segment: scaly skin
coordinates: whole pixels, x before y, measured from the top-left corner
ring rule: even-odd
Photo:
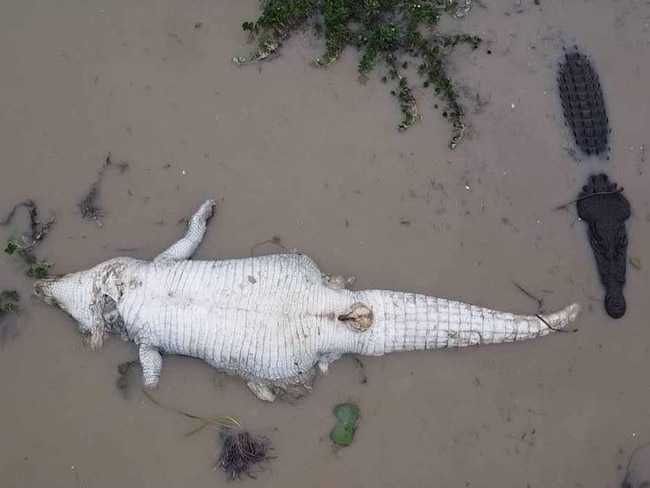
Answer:
[[[344,287],[352,280],[341,277],[325,275],[309,257],[296,253],[217,261],[189,261],[202,239],[215,202],[207,200],[191,218],[185,236],[150,262],[121,257],[104,262],[88,270],[38,281],[35,286],[36,294],[49,304],[57,305],[77,320],[79,329],[88,335],[91,346],[100,347],[106,333],[116,333],[138,345],[145,386],[154,387],[159,383],[163,354],[178,354],[202,359],[217,369],[240,375],[259,398],[272,402],[280,393],[298,397],[311,389],[316,364],[325,372],[329,363],[348,353],[379,355],[391,352],[509,342],[535,338],[564,327],[576,318],[580,307],[576,304],[542,318],[501,312],[460,302],[410,293],[376,290],[351,291]]]

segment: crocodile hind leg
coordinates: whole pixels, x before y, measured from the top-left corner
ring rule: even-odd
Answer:
[[[162,356],[158,350],[150,346],[143,344],[139,345],[139,358],[142,370],[144,386],[149,389],[153,389],[157,388],[159,382],[162,366]]]
[[[268,402],[272,402],[278,399],[291,402],[302,399],[310,393],[312,389],[316,374],[315,369],[311,369],[288,379],[276,381],[253,377],[245,377],[246,383],[249,389],[260,399]]]
[[[189,259],[194,253],[201,243],[207,228],[207,222],[213,213],[213,209],[216,204],[214,200],[208,199],[202,204],[192,216],[189,221],[185,235],[179,240],[173,244],[154,259],[154,262],[158,262],[170,260],[177,261]]]
[[[350,275],[323,275],[323,281],[333,288],[338,289],[349,289],[356,281],[356,276]]]

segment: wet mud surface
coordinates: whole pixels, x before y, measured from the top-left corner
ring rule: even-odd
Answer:
[[[547,312],[579,300],[585,309],[574,334],[556,334],[530,343],[388,355],[380,358],[342,359],[317,379],[314,392],[296,405],[260,403],[239,380],[217,376],[206,365],[188,358],[166,358],[158,399],[203,416],[235,415],[249,430],[272,440],[275,458],[256,480],[244,478],[240,486],[615,487],[621,484],[631,451],[650,440],[649,331],[646,309],[650,262],[650,173],[648,167],[650,13],[644,0],[475,3],[466,19],[446,22],[447,28],[477,33],[488,42],[477,50],[452,56],[450,69],[464,95],[471,129],[455,151],[448,150],[448,126],[426,91],[420,92],[423,121],[402,134],[395,130],[396,108],[384,85],[372,76],[364,86],[357,82],[355,54],[347,53],[325,72],[309,67],[320,46],[307,35],[290,40],[279,58],[261,66],[235,67],[231,57],[248,53],[241,22],[258,14],[257,0],[212,2],[9,1],[0,6],[0,142],[3,173],[0,183],[0,215],[6,215],[18,201],[33,200],[44,216],[55,215],[56,223],[38,249],[61,272],[78,270],[119,254],[150,259],[181,234],[184,220],[205,197],[218,199],[218,208],[197,258],[248,256],[256,243],[255,254],[297,248],[313,257],[326,273],[358,275],[357,288],[387,288],[421,292],[518,312],[536,313],[539,304],[514,284],[541,299]],[[154,406],[134,387],[125,397],[116,385],[117,365],[135,358],[134,346],[112,339],[97,353],[83,345],[70,318],[30,297],[31,282],[19,260],[1,257],[0,289],[17,289],[22,309],[0,344],[0,474],[6,487],[224,486],[225,476],[212,468],[217,458],[218,434],[212,427],[186,438],[194,425],[185,418]],[[573,205],[556,210],[576,196],[590,173],[605,170],[631,203],[627,256],[637,264],[626,269],[626,315],[614,322],[603,310],[601,285],[584,227]],[[574,160],[555,80],[563,45],[576,40],[596,66],[608,108],[610,161],[583,165]],[[334,405],[347,401],[359,405],[361,415],[352,445],[335,451],[328,438]],[[91,201],[102,223],[78,206],[99,180],[99,190]],[[0,228],[3,241],[19,228]],[[109,152],[113,168],[104,168]]]

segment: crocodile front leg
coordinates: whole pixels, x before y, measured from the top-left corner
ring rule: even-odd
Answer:
[[[150,389],[155,389],[158,385],[160,377],[162,365],[162,357],[159,351],[152,346],[141,344],[139,347],[139,358],[142,370],[144,386]]]
[[[208,199],[198,208],[189,221],[186,233],[183,237],[157,256],[153,262],[158,262],[168,260],[179,261],[189,259],[199,247],[207,229],[207,222],[213,213],[213,209],[216,204],[214,200]]]

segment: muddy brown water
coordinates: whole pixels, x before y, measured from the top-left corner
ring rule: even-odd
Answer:
[[[313,394],[297,405],[260,403],[237,379],[215,382],[213,370],[191,358],[165,358],[159,399],[202,415],[235,414],[249,429],[272,438],[277,458],[256,480],[244,480],[240,486],[615,487],[630,451],[650,440],[650,330],[647,317],[650,259],[649,170],[642,161],[642,147],[650,145],[650,45],[650,6],[647,1],[529,1],[474,4],[467,19],[447,25],[484,36],[491,43],[473,52],[461,49],[452,58],[452,72],[460,84],[479,93],[484,105],[468,101],[472,131],[455,152],[447,149],[448,127],[424,91],[417,91],[425,121],[402,135],[395,131],[397,112],[386,87],[373,76],[365,87],[356,82],[354,54],[348,53],[325,73],[308,66],[319,46],[307,36],[295,37],[274,62],[238,70],[230,57],[248,52],[240,24],[258,14],[258,1],[5,1],[0,8],[0,143],[1,151],[0,210],[28,197],[36,200],[45,215],[53,211],[58,222],[38,252],[55,263],[57,272],[77,270],[122,253],[149,259],[181,234],[182,220],[207,196],[219,199],[219,209],[197,258],[248,256],[251,246],[274,236],[314,257],[325,271],[357,274],[358,286],[416,291],[519,312],[534,312],[537,305],[512,285],[514,280],[544,299],[548,311],[579,300],[585,307],[577,332],[514,345],[402,354],[364,359],[366,384],[352,359],[342,359],[318,380]],[[136,357],[134,346],[113,339],[98,353],[83,346],[70,318],[29,297],[30,285],[14,259],[1,259],[0,285],[19,288],[25,310],[0,348],[0,484],[7,487],[224,486],[225,478],[211,469],[217,440],[213,430],[185,438],[194,423],[152,405],[135,389],[126,400],[114,387],[116,364]],[[555,63],[562,39],[573,35],[593,60],[602,80],[612,126],[610,176],[624,187],[632,206],[629,253],[643,264],[640,270],[628,267],[628,313],[619,322],[607,318],[584,226],[574,211],[553,209],[575,197],[590,168],[570,158],[555,86]],[[336,452],[328,442],[332,405],[351,398],[363,412],[354,445]],[[109,150],[114,161],[129,161],[128,171],[106,171],[98,201],[107,211],[103,227],[79,218],[74,207],[96,177]],[[3,241],[14,229],[1,229]]]

